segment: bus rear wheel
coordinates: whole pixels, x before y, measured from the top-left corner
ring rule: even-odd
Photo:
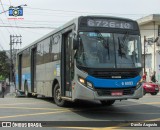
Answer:
[[[100,101],[102,105],[108,106],[112,106],[110,105],[114,104],[115,100],[102,100]]]
[[[54,88],[54,101],[56,104],[57,105],[61,107],[65,106],[66,104],[66,100],[65,102],[62,98],[61,100],[61,92],[59,84],[56,84]]]

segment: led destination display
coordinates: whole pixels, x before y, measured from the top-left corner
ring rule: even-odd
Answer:
[[[87,22],[87,26],[92,27],[101,27],[114,28],[129,29],[133,29],[133,23],[131,22],[129,22],[117,20],[108,19],[110,20],[104,19],[88,19]]]

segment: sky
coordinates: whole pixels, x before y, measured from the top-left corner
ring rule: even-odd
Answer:
[[[10,50],[10,35],[18,36],[21,35],[22,37],[22,44],[15,44],[14,47],[16,49],[20,49],[30,44],[41,37],[66,23],[76,17],[83,15],[105,15],[122,17],[129,18],[135,20],[146,16],[152,14],[160,14],[160,0],[0,0],[0,50]],[[26,5],[28,6],[23,6],[23,16],[19,17],[15,17],[9,16],[8,10],[10,6],[14,6]],[[22,27],[24,28],[18,28],[14,26]],[[14,20],[11,18],[17,18]],[[11,26],[9,27],[3,27],[5,26]],[[2,12],[6,11],[6,13]]]

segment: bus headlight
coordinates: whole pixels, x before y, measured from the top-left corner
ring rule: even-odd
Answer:
[[[87,83],[87,87],[91,89],[93,89],[93,87],[92,83],[88,82]]]
[[[84,85],[86,84],[86,83],[85,79],[84,79],[80,77],[79,78],[79,82]]]
[[[87,81],[83,78],[82,77],[78,77],[78,81],[83,85],[91,89],[93,89],[93,87],[92,83],[91,83]]]

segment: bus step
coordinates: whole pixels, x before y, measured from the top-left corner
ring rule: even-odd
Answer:
[[[60,97],[64,100],[72,101],[72,98],[68,97]]]

